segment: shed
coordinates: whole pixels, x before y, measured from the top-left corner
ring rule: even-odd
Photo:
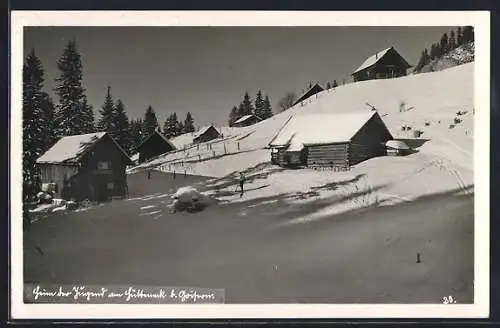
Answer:
[[[136,149],[139,154],[139,163],[142,163],[150,159],[163,154],[167,153],[176,149],[172,142],[171,142],[156,129],[152,134],[147,137],[138,145]]]
[[[243,127],[253,125],[263,120],[259,117],[255,115],[251,114],[252,115],[245,115],[241,117],[232,124],[233,127]]]
[[[331,114],[301,114],[293,116],[269,144],[272,151],[272,161],[282,166],[329,167],[341,169],[346,169],[353,165],[373,157],[385,155],[385,142],[393,139],[392,135],[377,112],[371,111],[354,112]]]
[[[388,155],[399,156],[408,154],[410,152],[410,148],[404,141],[400,140],[390,140],[386,142],[386,146],[387,152]]]
[[[193,135],[193,143],[200,143],[210,141],[218,138],[221,137],[221,133],[212,125],[204,127],[197,132]]]
[[[132,164],[131,159],[118,143],[106,132],[98,132],[89,134],[68,136],[62,138],[52,147],[36,160],[37,164],[40,168],[42,183],[54,183],[57,196],[64,199],[103,201],[116,196],[123,196],[127,194],[127,187],[126,166]]]
[[[382,79],[399,77],[407,75],[407,69],[412,66],[396,51],[394,47],[389,47],[367,58],[352,74],[354,82],[359,81],[378,79]]]
[[[291,105],[294,106],[299,103],[322,91],[325,90],[317,83],[314,85],[308,90]]]

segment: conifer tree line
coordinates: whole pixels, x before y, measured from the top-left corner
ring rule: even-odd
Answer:
[[[452,30],[448,33],[443,34],[438,42],[434,43],[428,48],[424,49],[421,54],[420,58],[415,68],[416,71],[420,71],[423,67],[428,64],[433,60],[439,58],[458,47],[468,43],[474,41],[474,28],[471,26],[460,26],[456,28],[456,31]]]
[[[257,116],[263,120],[271,117],[274,115],[272,109],[269,97],[268,95],[264,96],[261,90],[258,90],[255,99],[256,100],[252,100],[247,91],[245,93],[242,100],[238,106],[233,106],[229,114],[229,126],[233,126],[234,122],[235,122],[242,117],[248,115],[253,115]]]
[[[41,180],[40,171],[36,164],[36,160],[62,137],[66,136],[106,131],[119,143],[122,148],[130,154],[134,153],[136,147],[150,134],[159,129],[159,125],[154,109],[150,106],[145,110],[144,119],[129,120],[125,105],[121,99],[113,97],[111,86],[107,86],[97,122],[95,120],[93,108],[88,102],[85,89],[82,82],[83,78],[83,69],[82,58],[77,46],[76,40],[72,39],[66,45],[57,61],[59,75],[54,81],[53,90],[56,97],[55,102],[44,89],[45,82],[43,65],[33,48],[27,55],[23,65],[23,101],[22,105],[23,123],[23,197],[27,199],[34,196],[40,189]],[[184,122],[178,122],[175,112],[167,120],[169,129],[162,132],[167,136],[172,137],[187,132],[194,132],[194,120],[191,113],[187,113]]]

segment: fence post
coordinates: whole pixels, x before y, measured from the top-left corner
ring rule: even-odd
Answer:
[[[238,141],[237,146],[238,151],[240,151],[240,144]]]

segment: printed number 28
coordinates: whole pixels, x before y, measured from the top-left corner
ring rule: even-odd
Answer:
[[[455,304],[456,302],[456,300],[451,296],[447,296],[446,298],[446,296],[442,298],[442,303],[445,304]]]

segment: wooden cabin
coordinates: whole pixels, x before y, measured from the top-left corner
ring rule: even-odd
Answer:
[[[381,118],[376,111],[362,112],[355,112],[332,114],[321,114],[297,115],[291,118],[282,129],[269,144],[272,162],[281,166],[294,167],[321,167],[339,170],[346,170],[351,166],[373,157],[386,155],[385,141],[394,139]]]
[[[126,170],[126,166],[133,163],[127,154],[107,132],[98,132],[89,134],[68,136],[62,138],[36,161],[41,173],[42,184],[55,184],[56,197],[68,200],[73,199],[78,201],[87,199],[93,201],[105,201],[117,196],[125,196],[128,192]]]
[[[354,82],[359,81],[378,79],[394,78],[408,75],[406,70],[412,66],[392,47],[390,47],[379,52],[366,59],[352,74]]]
[[[156,130],[152,134],[147,137],[138,145],[136,149],[139,154],[138,162],[142,163],[157,156],[176,150],[176,148],[160,131]]]
[[[291,105],[294,106],[309,98],[314,95],[324,90],[320,85],[316,83],[314,86],[313,86],[308,90]]]
[[[193,143],[201,143],[213,140],[221,137],[222,136],[220,132],[212,125],[205,127],[201,129],[193,135]]]
[[[237,120],[231,125],[234,127],[243,127],[253,125],[263,120],[261,118],[257,116],[252,114],[253,115],[247,115],[243,116]]]

